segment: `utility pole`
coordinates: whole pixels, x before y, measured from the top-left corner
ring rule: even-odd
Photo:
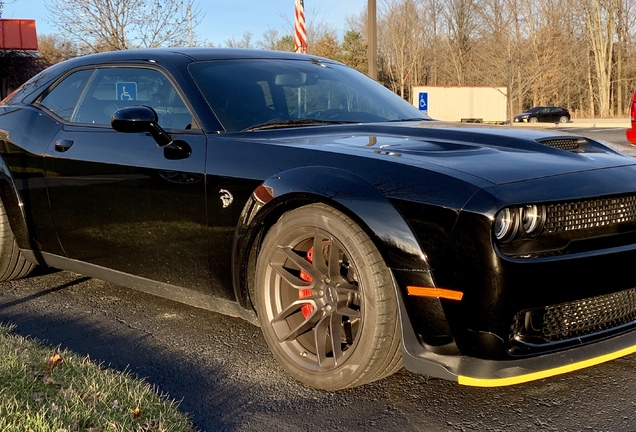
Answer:
[[[188,2],[187,9],[188,28],[189,40],[189,46],[192,47],[194,46],[193,25],[193,21],[192,12],[191,2]]]
[[[368,6],[367,29],[368,33],[367,37],[368,41],[368,76],[377,81],[377,23],[376,4],[376,0],[368,0]]]

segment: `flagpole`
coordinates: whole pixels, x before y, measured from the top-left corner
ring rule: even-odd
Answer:
[[[295,49],[297,53],[307,54],[306,28],[305,23],[304,0],[295,0],[295,27],[294,31]]]

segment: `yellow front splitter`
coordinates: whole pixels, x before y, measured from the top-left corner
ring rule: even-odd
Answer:
[[[596,365],[622,357],[631,354],[636,353],[636,345],[634,345],[617,351],[592,358],[557,367],[535,372],[514,376],[502,378],[478,378],[460,375],[458,377],[458,383],[463,385],[481,387],[498,387],[518,384],[541,379],[570,372]]]

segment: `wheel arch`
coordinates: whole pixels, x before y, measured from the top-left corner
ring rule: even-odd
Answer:
[[[255,189],[243,210],[235,235],[233,251],[233,281],[236,297],[242,306],[249,309],[254,307],[251,301],[254,284],[255,263],[262,239],[267,232],[283,214],[293,209],[306,205],[319,202],[332,206],[354,220],[367,234],[375,244],[389,268],[405,270],[413,270],[427,277],[433,283],[426,256],[410,227],[401,214],[385,195],[373,185],[356,174],[338,168],[313,166],[297,168],[280,173],[267,179]]]
[[[23,202],[18,191],[15,180],[4,158],[0,155],[0,199],[4,207],[12,230],[19,248],[22,249],[32,249],[29,231],[25,212]]]

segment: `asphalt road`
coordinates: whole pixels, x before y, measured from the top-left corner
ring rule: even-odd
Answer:
[[[587,128],[568,127],[566,128],[552,128],[564,132],[585,136],[605,142],[608,145],[615,150],[630,156],[636,157],[636,146],[629,143],[626,139],[625,132],[625,128],[615,127],[601,127]]]
[[[24,280],[0,284],[0,322],[17,324],[16,333],[41,339],[52,347],[61,346],[116,369],[130,371],[181,402],[181,409],[190,414],[198,428],[205,431],[439,431],[601,431],[636,430],[636,354],[578,372],[517,386],[492,389],[471,388],[403,371],[382,381],[359,388],[333,393],[309,389],[290,379],[273,360],[258,329],[239,319],[218,315],[71,273],[50,271],[38,273]],[[584,130],[587,135],[614,142],[613,148],[633,153],[624,138],[624,129]],[[567,132],[584,134],[570,128]]]

